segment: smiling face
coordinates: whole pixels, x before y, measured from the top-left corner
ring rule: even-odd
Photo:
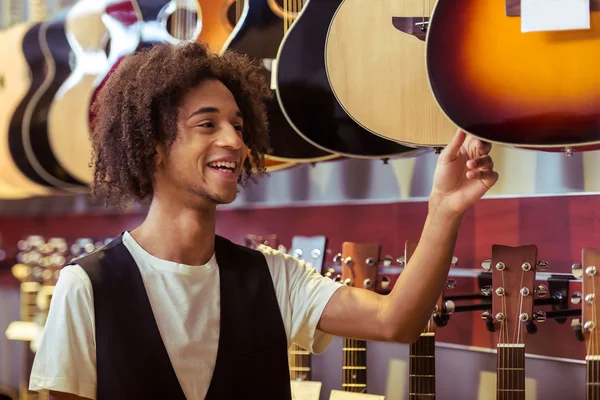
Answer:
[[[232,94],[222,82],[210,79],[203,82],[188,92],[181,100],[177,124],[177,136],[167,155],[161,145],[157,145],[157,167],[155,175],[155,193],[169,192],[169,196],[175,196],[183,200],[188,199],[216,205],[230,203],[235,200],[238,190],[237,183],[248,154],[248,149],[242,138],[243,126],[243,117]]]

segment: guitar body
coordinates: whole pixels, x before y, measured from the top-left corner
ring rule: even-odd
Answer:
[[[240,12],[238,3],[232,2],[227,14],[231,25],[236,25],[236,31],[229,39],[223,47],[222,52],[230,50],[247,55],[251,58],[262,62],[264,75],[268,82],[272,82],[272,70],[273,60],[277,58],[277,53],[284,35],[284,21],[281,14],[276,13],[273,9],[278,10],[270,0],[248,0],[244,5],[240,20],[236,23],[235,19]],[[316,147],[297,134],[284,115],[274,94],[273,98],[267,102],[268,115],[272,153],[265,157],[281,162],[313,162],[329,160],[338,157],[330,152]],[[292,18],[293,14],[287,17]]]
[[[202,29],[197,41],[207,44],[211,50],[218,53],[222,48],[229,37],[232,33],[235,25],[232,25],[227,18],[227,11],[235,0],[197,0],[201,9],[202,17]]]
[[[327,73],[332,90],[343,109],[362,127],[375,134],[409,145],[436,147],[445,146],[455,133],[457,128],[440,110],[431,92],[426,71],[423,62],[425,54],[425,35],[415,24],[423,21],[424,11],[428,17],[430,10],[425,8],[423,0],[344,0],[338,8],[329,28],[325,48]]]
[[[62,166],[53,153],[49,135],[48,123],[49,111],[55,95],[71,73],[70,61],[71,49],[66,36],[64,15],[42,22],[39,33],[39,44],[43,57],[43,64],[36,67],[45,69],[46,73],[41,84],[33,94],[28,103],[23,116],[21,134],[27,161],[39,176],[48,184],[59,189],[82,193],[87,191],[87,186],[69,174]]]
[[[44,195],[55,194],[51,188],[35,171],[28,162],[21,135],[23,119],[28,103],[37,89],[42,83],[45,76],[43,55],[39,43],[38,36],[41,27],[40,23],[26,23],[14,26],[2,32],[5,54],[11,54],[10,58],[4,58],[0,65],[0,74],[3,78],[4,86],[1,96],[2,111],[0,115],[0,162],[1,180],[13,187],[33,195]]]
[[[48,122],[49,135],[51,148],[57,159],[65,170],[76,179],[87,184],[91,184],[93,172],[89,165],[92,153],[92,147],[90,137],[89,112],[92,96],[95,90],[97,78],[108,70],[108,61],[104,46],[108,31],[102,20],[105,9],[104,3],[97,0],[85,0],[77,3],[70,9],[67,15],[65,28],[70,46],[75,56],[75,67],[71,74],[58,91],[50,107]]]
[[[342,0],[319,0],[308,2],[288,32],[280,47],[278,58],[277,77],[277,94],[280,105],[289,121],[298,133],[315,145],[329,151],[357,158],[385,158],[393,156],[407,155],[418,151],[375,135],[361,127],[345,112],[336,99],[329,84],[326,71],[324,53],[328,27],[333,16]]]
[[[489,141],[531,148],[541,148],[590,145],[600,143],[600,76],[597,71],[600,63],[600,13],[591,11],[591,30],[521,33],[521,20],[519,16],[506,16],[506,0],[475,0],[437,1],[432,17],[427,38],[426,64],[432,90],[442,110],[455,124],[474,135]]]

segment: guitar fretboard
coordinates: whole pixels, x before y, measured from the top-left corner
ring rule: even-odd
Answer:
[[[525,400],[525,350],[523,345],[498,345],[497,370],[497,400]]]
[[[431,333],[423,333],[418,340],[410,345],[409,384],[409,399],[435,399],[435,334]]]
[[[342,390],[350,392],[359,392],[366,393],[367,382],[366,367],[366,341],[344,338],[343,349],[343,369]]]
[[[290,378],[293,380],[299,380],[303,381],[307,380],[311,380],[310,353],[301,347],[294,343],[293,343],[289,351],[289,358]]]
[[[587,377],[586,381],[587,391],[586,400],[600,400],[600,356],[590,356],[586,358],[586,365]]]

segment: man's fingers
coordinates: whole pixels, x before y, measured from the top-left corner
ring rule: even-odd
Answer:
[[[445,164],[454,161],[457,157],[459,151],[465,140],[467,136],[465,132],[459,129],[442,152],[439,157],[439,163]]]
[[[467,163],[467,167],[471,169],[493,169],[494,163],[490,155],[484,155],[477,158],[468,161]]]

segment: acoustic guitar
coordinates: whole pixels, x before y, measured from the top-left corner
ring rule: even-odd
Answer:
[[[291,255],[311,266],[320,274],[323,274],[323,269],[327,247],[327,236],[314,236],[310,237],[304,236],[295,236],[292,238],[291,251]],[[293,342],[288,352],[290,375],[291,380],[298,381],[308,381],[312,380],[311,358],[311,353]]]
[[[234,30],[235,26],[231,24],[228,14],[235,11],[235,8],[240,8],[243,3],[233,0],[197,0],[201,11],[202,27],[198,41],[204,43],[213,51],[219,53]],[[242,15],[240,10],[239,15]]]
[[[22,148],[21,131],[22,116],[32,95],[41,84],[44,76],[44,71],[31,70],[32,65],[43,65],[41,61],[43,57],[37,43],[42,21],[47,18],[47,9],[44,2],[31,0],[29,7],[30,17],[28,21],[14,25],[2,31],[2,43],[3,53],[11,56],[3,57],[0,63],[0,75],[2,84],[0,88],[0,103],[2,107],[0,115],[0,188],[3,197],[18,197],[55,194],[57,192],[43,180],[33,181],[27,173],[35,174],[28,165],[25,155],[21,152],[21,157],[15,157],[12,151],[15,146]]]
[[[566,148],[600,144],[598,129],[600,122],[600,79],[594,66],[600,39],[600,0],[591,0],[591,26],[588,30],[521,32],[520,0],[462,0],[458,1],[437,1],[428,27],[426,47],[426,66],[432,91],[443,112],[457,125],[467,132],[489,141],[530,148]]]
[[[49,141],[52,152],[63,168],[76,179],[87,184],[92,182],[92,170],[89,165],[91,158],[92,147],[90,142],[89,109],[91,100],[100,76],[104,76],[109,69],[108,57],[106,46],[109,32],[102,19],[108,18],[105,1],[96,0],[81,0],[72,7],[66,16],[65,29],[67,38],[74,57],[74,69],[57,92],[50,107],[48,118]]]
[[[486,318],[488,328],[495,332],[497,337],[497,400],[525,400],[525,341],[528,333],[535,333],[534,316],[533,308],[534,306],[536,270],[543,270],[548,266],[545,262],[537,260],[537,246],[529,245],[515,247],[499,245],[492,245],[492,261],[482,264],[483,269],[492,273],[492,312],[482,315]]]
[[[67,9],[42,22],[37,37],[37,42],[33,43],[35,49],[39,49],[41,56],[30,65],[35,74],[42,79],[40,84],[31,94],[23,111],[23,115],[16,114],[11,125],[11,152],[23,171],[32,181],[41,183],[62,190],[77,193],[87,193],[87,185],[74,177],[62,167],[52,150],[48,127],[48,120],[50,107],[57,92],[71,73],[71,49],[65,31],[65,18],[68,13]]]
[[[366,130],[355,122],[338,103],[328,81],[324,56],[327,33],[331,20],[342,0],[309,1],[304,7],[298,0],[296,11],[301,10],[300,14],[290,27],[282,42],[277,55],[277,98],[286,118],[298,134],[314,145],[325,150],[353,158],[386,158],[419,154],[420,150],[385,139]]]
[[[373,133],[410,146],[444,147],[455,134],[457,128],[440,109],[431,92],[424,63],[425,51],[425,39],[431,8],[435,2],[420,0],[344,0],[337,9],[329,27],[325,46],[326,70],[333,93],[345,111],[363,128]]]
[[[261,63],[263,73],[267,82],[271,82],[271,88],[275,89],[274,75],[278,67],[277,53],[282,40],[299,11],[298,0],[235,0],[230,3],[226,15],[230,25],[235,27],[234,31],[224,45],[221,52],[232,51],[247,55],[252,59]],[[296,163],[316,162],[337,159],[339,156],[315,146],[297,134],[284,115],[273,92],[273,98],[266,103],[267,108],[272,152],[264,157],[270,161]]]
[[[586,400],[594,400],[600,398],[600,338],[598,334],[598,324],[600,321],[600,313],[595,296],[596,292],[600,292],[600,284],[598,266],[600,262],[600,249],[589,247],[582,248],[582,265],[577,265],[574,269],[575,278],[582,278],[582,297],[583,299],[581,309],[581,333],[586,346]]]
[[[378,243],[367,243],[363,244],[348,242],[343,242],[342,247],[342,283],[346,285],[369,290],[375,290],[375,285],[377,278],[381,247]],[[342,391],[352,392],[367,393],[367,341],[350,338],[343,338]]]

